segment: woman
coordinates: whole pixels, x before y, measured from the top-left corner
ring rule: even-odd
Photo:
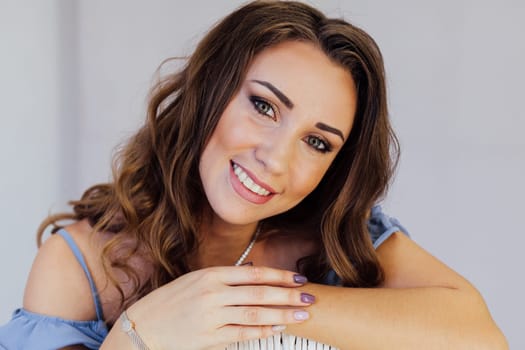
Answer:
[[[113,182],[89,188],[80,200],[73,202],[74,213],[52,216],[43,223],[38,238],[51,223],[55,233],[41,246],[28,280],[23,308],[16,311],[11,322],[0,329],[0,344],[5,348],[43,349],[63,347],[117,349],[222,349],[233,343],[275,336],[283,332],[345,349],[506,348],[506,341],[492,320],[479,293],[468,282],[412,242],[397,221],[389,218],[374,204],[385,194],[397,155],[397,145],[388,120],[382,55],[368,34],[342,20],[330,19],[311,7],[297,2],[254,1],[232,13],[208,32],[182,71],[166,78],[152,93],[146,123],[121,151],[116,163]],[[59,221],[70,218],[75,222],[62,228]]]

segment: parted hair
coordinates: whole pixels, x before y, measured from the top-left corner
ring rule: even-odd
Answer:
[[[265,49],[287,41],[309,42],[319,48],[334,62],[347,70],[353,78],[357,92],[357,109],[351,133],[319,184],[303,201],[288,211],[263,220],[260,240],[276,235],[303,235],[317,243],[318,252],[298,260],[298,269],[312,281],[322,281],[330,269],[334,270],[344,286],[371,287],[379,285],[384,277],[367,229],[367,221],[371,207],[386,193],[398,159],[399,147],[388,118],[385,77],[382,56],[374,40],[364,31],[342,19],[329,18],[311,6],[296,1],[253,1],[239,8],[216,24],[200,42],[181,70],[163,77],[152,89],[144,125],[122,147],[114,158],[112,182],[96,185],[86,190],[80,199],[71,201],[73,212],[49,216],[38,229],[37,240],[39,245],[45,228],[52,225],[52,233],[59,229],[63,219],[88,220],[95,232],[110,232],[114,235],[105,245],[102,255],[105,271],[122,295],[122,308],[153,290],[190,271],[189,258],[199,245],[199,224],[207,202],[198,171],[199,160],[225,108],[237,92],[254,57]],[[141,280],[129,262],[131,257],[138,252],[154,267],[146,280]],[[133,292],[126,297],[110,271],[116,268],[122,270],[134,283]],[[126,244],[131,236],[133,245]]]

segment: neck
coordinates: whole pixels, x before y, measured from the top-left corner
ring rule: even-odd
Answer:
[[[242,225],[233,225],[217,219],[201,223],[200,232],[201,241],[196,258],[194,260],[197,268],[202,268],[214,266],[227,266],[234,265],[250,243],[257,227],[257,223]],[[244,260],[249,262],[249,259]]]

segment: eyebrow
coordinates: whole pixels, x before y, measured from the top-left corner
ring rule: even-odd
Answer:
[[[293,102],[282,92],[280,90],[270,83],[266,81],[256,80],[250,80],[253,82],[257,83],[266,87],[275,94],[275,95],[284,105],[290,109],[292,109],[294,106]]]
[[[315,126],[320,129],[325,131],[330,132],[338,136],[342,139],[343,143],[345,141],[344,138],[343,133],[338,129],[332,127],[328,125],[321,122],[317,122]]]
[[[283,104],[291,110],[294,106],[293,102],[282,92],[279,89],[269,82],[266,81],[256,80],[255,79],[250,81],[257,83],[266,87],[275,94],[275,95]],[[321,122],[317,122],[315,126],[320,129],[334,134],[340,137],[344,143],[345,140],[343,134],[340,130]]]

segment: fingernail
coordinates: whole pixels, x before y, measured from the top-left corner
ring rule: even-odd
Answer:
[[[272,326],[272,331],[276,332],[280,332],[286,329],[286,326],[284,325],[276,325]]]
[[[301,321],[306,320],[309,318],[309,313],[305,311],[296,311],[295,313],[294,311],[294,316],[295,320]]]
[[[299,274],[295,274],[293,277],[294,282],[296,283],[303,284],[307,283],[308,280],[307,279],[305,276]]]
[[[308,293],[306,293],[302,292],[300,298],[303,303],[307,303],[311,304],[315,302],[315,296],[312,295]]]

